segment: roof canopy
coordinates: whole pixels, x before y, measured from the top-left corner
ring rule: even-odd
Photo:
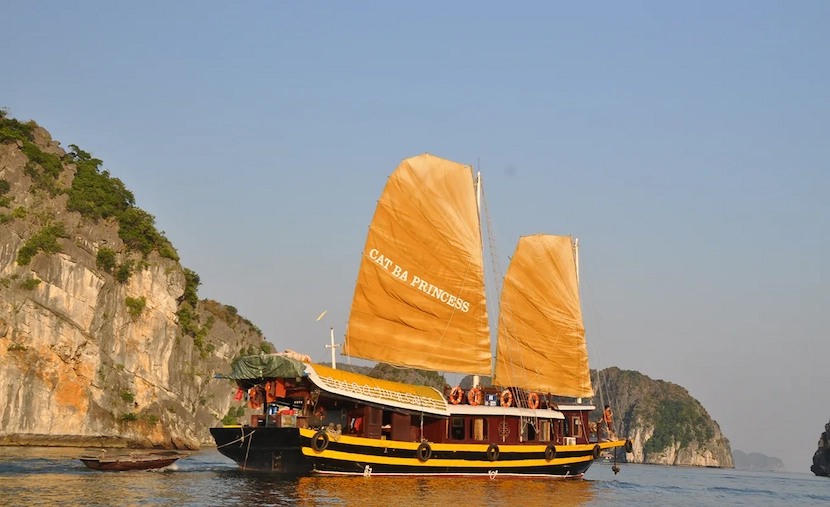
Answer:
[[[295,359],[275,354],[263,355],[244,356],[237,359],[232,363],[232,370],[230,374],[224,375],[217,375],[216,378],[221,378],[237,380],[250,380],[254,381],[269,378],[294,378],[306,376],[305,368],[305,364]]]

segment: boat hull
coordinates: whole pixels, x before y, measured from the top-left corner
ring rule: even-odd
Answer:
[[[236,462],[242,470],[292,476],[298,476],[309,475],[312,471],[312,463],[303,455],[300,443],[299,428],[257,427],[237,426],[235,427],[209,428],[216,443],[218,451]]]
[[[548,445],[503,445],[495,453],[489,444],[429,444],[428,452],[418,443],[371,439],[349,436],[329,437],[325,446],[319,436],[315,446],[315,431],[301,428],[300,433],[303,454],[313,463],[313,472],[321,474],[380,475],[476,476],[493,478],[500,477],[539,477],[564,479],[581,478],[599,454],[595,448],[597,444],[557,446],[555,454],[546,451]],[[619,446],[623,443],[607,442],[598,444],[601,450]]]
[[[79,458],[88,468],[96,470],[113,471],[145,470],[162,468],[170,465],[179,459],[189,455],[162,456],[116,457],[109,458],[83,457]]]
[[[210,428],[218,451],[236,462],[243,470],[290,476],[302,476],[318,474],[342,475],[439,476],[523,477],[530,478],[581,479],[599,454],[597,446],[602,450],[623,446],[624,442],[608,442],[566,446],[556,446],[555,456],[551,456],[546,445],[502,445],[494,454],[489,444],[443,443],[429,443],[429,457],[424,460],[423,449],[419,450],[420,443],[375,439],[343,435],[327,437],[324,450],[313,442],[318,431],[303,428],[252,427]]]

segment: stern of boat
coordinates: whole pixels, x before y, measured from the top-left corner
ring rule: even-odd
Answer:
[[[311,472],[311,462],[303,456],[300,441],[299,428],[235,426],[224,427],[210,428],[210,432],[214,439],[219,452],[233,460],[245,471],[263,472],[293,476],[306,475]]]

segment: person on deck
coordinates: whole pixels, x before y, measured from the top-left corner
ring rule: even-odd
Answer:
[[[613,413],[609,405],[605,404],[603,415],[603,420],[605,423],[607,436],[609,440],[616,440],[616,435],[613,431]]]

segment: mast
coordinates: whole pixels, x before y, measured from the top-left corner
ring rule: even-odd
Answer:
[[[476,200],[478,212],[479,220],[479,230],[481,226],[481,175],[480,171],[477,171],[476,180],[475,179],[476,189]],[[472,388],[478,388],[480,384],[480,379],[479,375],[473,375]],[[483,254],[483,240],[482,242],[482,256]],[[480,161],[479,166],[480,168]]]
[[[331,349],[332,369],[336,369],[336,359],[335,348],[342,346],[339,344],[335,344],[334,337],[333,326],[330,329],[330,338],[331,342],[330,345],[325,345],[325,347]]]
[[[575,238],[574,243],[574,248],[575,270],[577,286],[577,293],[579,290],[579,257],[578,255],[579,251],[578,238]],[[577,403],[580,404],[582,403],[582,397],[577,397]]]

